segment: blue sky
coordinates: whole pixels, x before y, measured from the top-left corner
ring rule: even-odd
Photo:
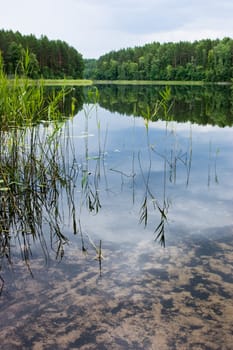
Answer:
[[[0,20],[0,28],[17,30],[24,34],[33,34],[39,37],[44,34],[50,39],[61,39],[74,47],[86,58],[97,58],[101,55],[112,50],[117,50],[121,48],[139,46],[154,41],[165,42],[187,40],[192,41],[204,38],[222,38],[226,36],[233,37],[233,27],[232,23],[233,11],[233,0],[197,0],[193,1],[181,0],[76,0],[8,0],[1,3]]]

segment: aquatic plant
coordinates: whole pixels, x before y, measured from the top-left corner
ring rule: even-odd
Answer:
[[[52,89],[47,97],[45,99],[45,89],[43,80],[33,81],[28,78],[28,71],[30,68],[30,55],[27,50],[19,63],[18,68],[20,68],[21,75],[19,75],[17,69],[13,78],[9,79],[4,71],[4,66],[2,56],[0,51],[0,118],[1,128],[6,129],[17,126],[28,126],[35,125],[42,120],[53,121],[60,120],[63,116],[61,112],[61,107],[64,102],[65,97],[71,90],[64,87],[58,90]],[[74,102],[72,99],[71,113],[74,112]]]
[[[29,67],[29,53],[27,52],[20,62],[20,72],[24,74],[20,78],[16,71],[14,79],[8,79],[5,73],[2,58],[0,54],[0,195],[1,204],[0,211],[0,272],[4,260],[7,260],[8,264],[12,265],[12,243],[16,243],[15,251],[20,254],[32,275],[29,262],[32,254],[31,247],[32,242],[38,240],[46,260],[49,255],[48,244],[50,236],[51,249],[55,251],[56,258],[62,258],[64,254],[64,246],[68,241],[61,228],[63,220],[60,208],[61,202],[61,189],[64,188],[67,192],[67,199],[71,195],[70,184],[76,175],[73,169],[67,169],[63,151],[66,147],[61,145],[63,128],[66,122],[66,118],[75,112],[75,100],[71,99],[70,114],[64,117],[62,110],[65,98],[70,90],[64,89],[57,90],[51,89],[49,94],[45,94],[43,81],[33,82],[27,78],[27,71]],[[44,228],[46,224],[48,228],[48,235],[44,235]],[[0,282],[2,282],[1,292],[5,281],[0,275]]]
[[[146,227],[148,223],[149,210],[148,207],[152,202],[153,209],[159,212],[160,216],[160,220],[156,227],[154,231],[155,235],[155,241],[159,241],[162,246],[165,247],[165,225],[168,221],[167,217],[169,205],[169,201],[166,197],[166,178],[167,174],[166,169],[166,161],[164,161],[164,168],[163,191],[163,195],[162,206],[157,197],[153,194],[149,184],[151,169],[151,159],[150,157],[149,168],[147,172],[147,177],[145,177],[141,163],[140,152],[138,155],[139,164],[141,173],[145,187],[145,193],[143,198],[143,202],[140,209],[140,213],[139,224],[144,223],[144,227]]]

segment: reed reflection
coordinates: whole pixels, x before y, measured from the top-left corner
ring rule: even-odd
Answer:
[[[165,247],[167,226],[169,221],[169,211],[172,207],[168,183],[175,185],[179,176],[186,187],[189,185],[192,166],[193,149],[192,126],[185,145],[180,145],[176,132],[168,122],[173,118],[171,114],[173,102],[169,89],[165,89],[154,106],[146,108],[144,114],[144,128],[140,129],[140,137],[146,138],[142,149],[138,148],[136,131],[134,131],[134,146],[130,156],[122,154],[124,167],[119,166],[114,159],[109,161],[107,144],[109,133],[108,124],[104,125],[98,107],[100,96],[97,89],[93,88],[88,91],[82,113],[84,128],[81,135],[76,134],[76,123],[80,123],[73,117],[69,120],[65,118],[32,126],[13,128],[0,130],[0,193],[1,197],[0,220],[0,271],[4,270],[5,262],[11,266],[15,255],[19,254],[31,273],[30,261],[37,247],[47,261],[52,254],[59,261],[65,256],[67,243],[72,244],[71,235],[80,243],[80,249],[98,262],[100,276],[102,272],[104,239],[100,236],[95,243],[91,232],[85,229],[83,223],[91,215],[98,215],[104,211],[108,204],[109,199],[106,194],[113,185],[113,173],[119,180],[116,185],[121,187],[122,196],[124,196],[124,179],[130,180],[133,206],[139,208],[137,220],[145,227],[152,227],[153,238]],[[157,141],[155,133],[151,133],[155,120],[166,118],[163,131],[163,144]],[[94,147],[90,147],[91,134],[90,126],[95,129]],[[126,196],[126,207],[130,199],[128,192]],[[177,168],[182,166],[182,172],[178,174]],[[134,130],[136,117],[132,118]],[[217,174],[216,166],[217,152],[215,162],[215,174]],[[5,281],[1,275],[2,286]]]
[[[85,199],[89,210],[97,213],[101,206],[99,198],[98,183],[100,178],[99,161],[101,157],[101,152],[100,148],[94,177],[94,187],[90,186],[88,164],[89,160],[88,149],[88,143],[86,143],[85,162],[81,164],[77,162],[73,140],[68,118],[59,118],[49,122],[41,120],[41,124],[25,126],[21,125],[8,128],[4,126],[0,131],[0,194],[1,198],[0,217],[0,271],[4,269],[5,261],[9,266],[13,265],[13,259],[19,254],[28,268],[29,272],[33,275],[30,265],[30,261],[35,253],[36,246],[41,251],[46,261],[54,253],[56,259],[62,259],[65,253],[65,245],[70,241],[68,236],[64,232],[64,221],[72,222],[71,231],[75,234],[80,233],[82,248],[83,253],[87,251],[86,244],[91,242],[89,236],[84,236],[81,227],[81,212]],[[79,205],[77,205],[75,196],[77,184],[81,189],[81,196]],[[92,241],[91,246],[95,251],[100,262],[102,256],[101,249],[96,247]],[[4,284],[4,278],[1,276],[2,288]],[[88,123],[86,132],[88,133]],[[69,218],[65,217],[68,213]],[[88,122],[88,115],[86,121]]]

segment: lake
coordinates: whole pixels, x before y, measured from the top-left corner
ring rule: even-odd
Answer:
[[[1,285],[0,308],[0,339],[3,350],[22,349],[157,349],[232,349],[233,335],[233,193],[233,94],[230,86],[185,87],[123,86],[100,85],[97,89],[77,89],[72,92],[78,99],[77,114],[73,117],[53,124],[43,119],[39,125],[26,128],[1,130],[0,156],[10,182],[9,189],[3,186],[4,175],[0,174],[1,213],[0,263]]]

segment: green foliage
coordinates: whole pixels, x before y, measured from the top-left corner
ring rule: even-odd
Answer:
[[[161,80],[208,81],[212,82],[221,81],[231,81],[233,74],[233,40],[229,38],[220,39],[214,40],[207,39],[193,42],[187,42],[167,43],[161,44],[157,42],[145,45],[141,47],[129,48],[110,52],[102,56],[97,60],[86,61],[85,77],[88,78],[103,80]]]
[[[65,97],[70,91],[64,88],[57,90],[52,89],[45,99],[45,93],[43,81],[33,82],[28,78],[28,74],[32,68],[33,62],[31,62],[31,56],[27,49],[18,64],[14,77],[9,80],[5,72],[1,52],[0,55],[0,119],[1,129],[7,129],[11,127],[18,126],[32,125],[36,124],[42,120],[51,120],[58,121],[63,118],[61,109],[61,105],[64,104]],[[75,110],[75,102],[72,98],[70,108],[73,113]],[[21,74],[24,78],[20,78],[17,72],[18,68],[20,70]]]
[[[19,63],[22,57],[28,49],[30,53],[30,62],[31,68],[28,72],[28,77],[35,78],[43,76],[43,78],[73,78],[75,79],[82,78],[84,66],[82,55],[65,42],[58,40],[49,40],[45,35],[38,39],[33,35],[24,36],[17,32],[0,30],[0,50],[3,56],[5,73],[9,76],[13,75],[17,69],[18,74],[21,74]]]
[[[94,74],[94,77],[97,73],[96,61],[97,62],[95,59],[85,59],[84,62],[84,67],[85,65],[83,76],[87,79],[91,78]]]

